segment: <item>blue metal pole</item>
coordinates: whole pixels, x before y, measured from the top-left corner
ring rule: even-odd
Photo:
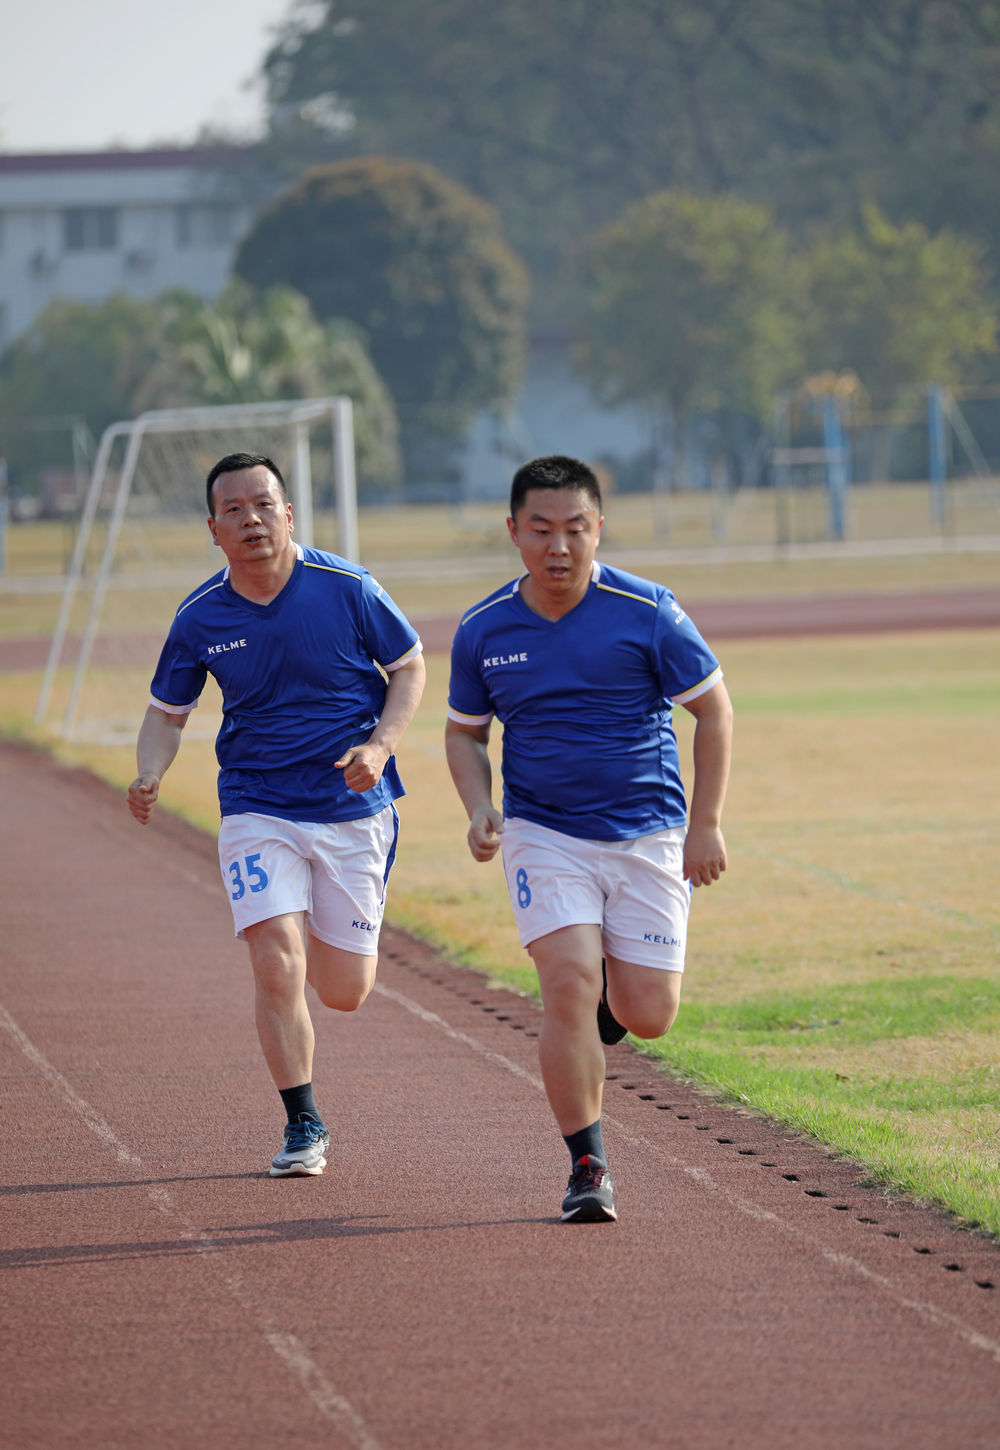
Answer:
[[[6,573],[7,563],[7,534],[9,519],[9,493],[6,462],[4,458],[0,458],[0,574]]]
[[[829,524],[831,536],[839,541],[845,537],[846,476],[844,454],[844,439],[836,396],[830,395],[824,398],[823,409],[824,448],[828,455],[826,470],[829,505]]]
[[[927,409],[929,452],[929,473],[931,492],[932,517],[935,524],[943,530],[946,520],[946,484],[947,480],[946,433],[946,413],[942,386],[934,384],[927,388]]]

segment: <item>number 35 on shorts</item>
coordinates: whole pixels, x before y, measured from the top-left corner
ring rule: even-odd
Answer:
[[[265,870],[259,865],[260,853],[255,853],[244,857],[242,864],[238,858],[230,863],[227,868],[232,881],[231,896],[234,901],[239,901],[245,895],[248,885],[251,893],[258,893],[266,889],[270,881]]]

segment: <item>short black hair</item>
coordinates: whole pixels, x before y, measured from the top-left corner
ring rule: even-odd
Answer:
[[[547,455],[527,462],[518,469],[513,478],[510,495],[510,516],[515,519],[525,500],[526,493],[531,489],[565,489],[580,490],[587,495],[600,514],[603,508],[600,485],[594,471],[586,464],[574,458],[562,455]]]
[[[243,471],[259,466],[267,468],[275,478],[284,502],[288,501],[286,486],[279,468],[271,458],[259,453],[237,452],[226,455],[213,466],[207,477],[206,498],[209,516],[214,518],[214,485],[218,477],[227,473]]]

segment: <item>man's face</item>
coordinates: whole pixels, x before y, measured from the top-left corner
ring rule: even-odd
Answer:
[[[554,602],[576,602],[588,589],[603,518],[584,490],[566,489],[529,489],[516,517],[507,521],[511,538],[518,548],[531,581],[542,599]]]
[[[231,564],[253,563],[277,558],[288,548],[292,528],[291,505],[283,497],[277,481],[266,467],[259,465],[252,468],[220,475],[213,485],[214,515],[207,520],[213,540],[223,551]]]

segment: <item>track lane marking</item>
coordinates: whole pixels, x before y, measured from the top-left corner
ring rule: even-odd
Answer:
[[[320,1414],[346,1436],[354,1450],[382,1450],[379,1443],[349,1399],[340,1392],[322,1372],[299,1339],[279,1325],[263,1311],[251,1286],[240,1273],[227,1272],[215,1257],[224,1247],[186,1217],[171,1193],[161,1185],[149,1185],[146,1196],[161,1213],[181,1226],[196,1251],[213,1260],[212,1267],[241,1308],[253,1316],[264,1342],[297,1379]],[[39,1049],[1,1004],[0,1024],[23,1054],[104,1146],[112,1151],[119,1163],[135,1171],[149,1173],[143,1162],[118,1136],[110,1125],[75,1089],[69,1081]]]
[[[955,1316],[924,1301],[912,1298],[889,1278],[869,1268],[851,1255],[825,1247],[808,1234],[773,1211],[740,1194],[733,1193],[715,1180],[708,1170],[689,1164],[643,1135],[633,1133],[614,1115],[604,1113],[603,1117],[632,1147],[641,1147],[665,1159],[672,1167],[722,1199],[736,1212],[760,1222],[771,1224],[782,1233],[815,1252],[834,1267],[849,1271],[881,1289],[903,1309],[908,1310],[939,1328],[955,1333],[969,1345],[1000,1363],[1000,1342],[974,1329]],[[542,1080],[502,1054],[486,1046],[398,991],[376,982],[374,990],[432,1026],[442,1030],[451,1039],[469,1048],[544,1093]]]
[[[906,1294],[891,1279],[870,1269],[854,1256],[825,1247],[773,1211],[725,1188],[706,1170],[689,1164],[643,1135],[633,1133],[611,1113],[603,1116],[628,1143],[654,1153],[744,1216],[771,1224],[785,1235],[812,1250],[836,1268],[845,1269],[881,1289],[900,1306],[943,1330],[948,1330],[1000,1363],[1000,1342],[971,1328],[953,1315]],[[347,1433],[357,1450],[381,1450],[379,1445],[354,1407],[321,1372],[300,1341],[263,1314],[243,1276],[228,1273],[213,1265],[239,1304],[255,1316],[262,1337],[302,1385],[321,1415]],[[138,1171],[147,1171],[141,1159],[128,1148],[110,1126],[33,1043],[1,1004],[0,1023],[21,1051],[122,1165]],[[457,1028],[397,990],[377,981],[373,990],[448,1037],[544,1094],[544,1084],[539,1076]],[[181,1225],[200,1252],[212,1255],[222,1247],[186,1218],[169,1192],[160,1185],[148,1188],[147,1196],[161,1212]]]

